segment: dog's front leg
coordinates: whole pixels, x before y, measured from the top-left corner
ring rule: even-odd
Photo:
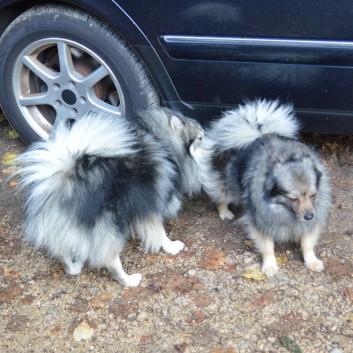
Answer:
[[[306,267],[311,270],[316,272],[320,272],[324,270],[324,265],[322,261],[317,258],[314,251],[315,246],[320,236],[320,231],[319,227],[316,227],[311,233],[303,235],[301,239],[301,247]]]

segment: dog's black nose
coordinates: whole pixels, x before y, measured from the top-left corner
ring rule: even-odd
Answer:
[[[307,212],[306,214],[305,212],[304,219],[306,220],[310,220],[314,218],[314,213],[312,212]]]

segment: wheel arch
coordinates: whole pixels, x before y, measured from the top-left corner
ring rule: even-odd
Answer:
[[[67,5],[88,12],[106,22],[120,35],[128,42],[140,58],[148,71],[153,81],[163,103],[169,107],[178,109],[181,102],[168,73],[159,56],[153,47],[145,34],[117,2],[109,1],[105,1],[105,6],[101,6],[101,2],[95,2],[84,0],[49,1],[33,0],[8,0],[2,2],[0,9],[0,36],[14,19],[32,7],[38,5],[45,5],[49,4],[56,5]]]

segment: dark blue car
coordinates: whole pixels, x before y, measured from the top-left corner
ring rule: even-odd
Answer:
[[[353,14],[353,2],[348,0],[295,1],[273,0],[224,0],[220,1],[184,0],[68,0],[64,1],[12,0],[0,0],[0,101],[2,109],[14,128],[26,143],[42,138],[46,139],[53,126],[65,118],[77,119],[91,109],[100,109],[118,115],[129,115],[132,111],[158,105],[169,106],[203,122],[218,117],[222,111],[246,99],[269,98],[293,103],[305,130],[353,134],[353,28],[351,21]]]

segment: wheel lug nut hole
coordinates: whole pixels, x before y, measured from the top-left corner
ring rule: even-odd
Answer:
[[[57,91],[60,89],[60,85],[55,83],[53,84],[53,88],[56,92]]]
[[[85,104],[87,100],[86,99],[85,97],[81,96],[79,100],[81,104]]]
[[[76,87],[76,84],[72,81],[70,81],[68,85],[70,89],[72,89]]]
[[[55,108],[60,108],[62,106],[62,102],[58,100],[57,99],[54,103]]]

